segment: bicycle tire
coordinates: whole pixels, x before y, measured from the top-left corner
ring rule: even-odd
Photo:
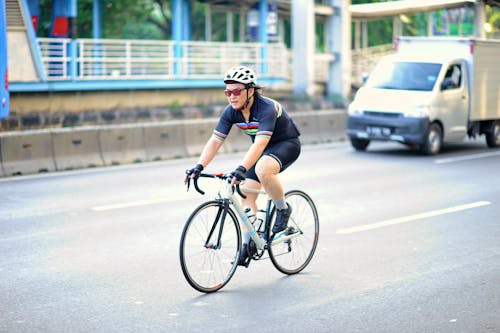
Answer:
[[[297,237],[292,238],[288,241],[277,243],[271,243],[268,250],[271,261],[277,270],[285,274],[290,275],[298,273],[306,267],[312,259],[317,246],[319,234],[319,219],[317,210],[313,201],[305,192],[298,190],[294,190],[286,193],[285,198],[292,208],[292,213],[287,227],[293,227],[301,232]],[[270,217],[274,224],[276,210],[274,207]]]
[[[218,234],[220,229],[224,204],[219,200],[212,200],[202,204],[195,209],[186,222],[182,232],[180,243],[180,262],[183,274],[189,284],[195,289],[201,292],[208,293],[215,292],[223,287],[229,282],[236,270],[237,266],[237,261],[241,247],[241,235],[239,223],[234,211],[230,208],[227,209],[227,213],[224,220],[220,248],[216,246]],[[207,239],[215,223],[215,230],[210,239],[210,246],[206,246]]]

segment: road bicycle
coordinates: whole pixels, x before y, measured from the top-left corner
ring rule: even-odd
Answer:
[[[252,215],[242,207],[238,195],[245,198],[245,193],[257,193],[261,195],[267,195],[264,191],[250,189],[231,184],[231,175],[201,173],[193,182],[195,188],[201,195],[206,194],[198,185],[198,179],[203,177],[218,180],[219,186],[217,197],[198,206],[189,217],[183,229],[180,242],[180,260],[182,271],[188,283],[196,290],[206,293],[214,292],[224,287],[232,278],[238,266],[238,259],[242,250],[242,236],[240,222],[251,234],[247,249],[251,260],[270,259],[276,269],[285,274],[290,275],[298,273],[306,267],[313,257],[318,242],[319,230],[319,220],[317,210],[313,201],[305,192],[298,190],[289,191],[285,194],[286,202],[293,208],[287,229],[274,235],[271,230],[276,217],[276,209],[268,195],[266,209],[259,209],[258,216]],[[188,177],[187,188],[189,189],[191,179]],[[263,257],[267,250],[268,257]]]

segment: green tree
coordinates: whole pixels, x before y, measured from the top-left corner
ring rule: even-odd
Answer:
[[[149,15],[154,10],[151,0],[121,0],[119,1],[103,1],[101,10],[102,16],[102,38],[131,38],[130,34],[134,35],[134,38],[146,38],[156,34],[144,25]],[[92,37],[92,24],[93,0],[78,0],[77,17],[77,37],[82,38],[88,38]],[[37,34],[42,37],[46,37],[50,35],[50,29],[52,14],[53,0],[40,0],[40,24]],[[141,34],[137,33],[142,30]]]
[[[493,32],[499,32],[500,30],[500,8],[498,7],[493,7],[487,6],[487,21],[491,26]]]

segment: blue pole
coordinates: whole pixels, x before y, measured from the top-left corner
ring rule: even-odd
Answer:
[[[101,1],[99,0],[93,0],[93,37],[94,39],[98,39],[102,38],[101,25]]]
[[[93,39],[102,39],[101,19],[102,21],[101,10],[101,0],[93,0]],[[94,58],[101,58],[101,43],[95,43],[93,54]],[[94,75],[101,75],[102,73],[101,69],[102,65],[102,62],[95,62],[93,67]]]
[[[183,22],[183,26],[182,33],[183,31],[182,38],[183,40],[188,41],[190,40],[191,32],[191,27],[190,29],[191,21],[190,15],[191,11],[191,4],[190,0],[183,0],[183,9],[182,13],[183,17],[182,24]]]
[[[181,46],[182,38],[182,17],[183,19],[182,10],[183,12],[182,0],[172,0],[172,38],[174,42],[174,75],[180,74],[181,72],[182,44]]]
[[[261,52],[261,75],[264,76],[268,73],[267,55],[267,45],[268,41],[267,30],[267,22],[269,3],[268,5],[268,0],[260,0],[259,3],[259,41],[262,45]]]
[[[69,74],[72,80],[76,82],[77,76],[77,60],[78,54],[76,36],[76,29],[77,7],[77,0],[67,0],[67,8],[68,18],[70,25],[69,29],[71,40],[69,45],[68,54],[70,61]]]

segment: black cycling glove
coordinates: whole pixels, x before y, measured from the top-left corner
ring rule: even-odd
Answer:
[[[203,165],[199,164],[196,165],[196,166],[191,169],[185,171],[187,175],[192,177],[193,178],[198,178],[201,172],[204,168]]]
[[[240,165],[232,172],[231,171],[231,176],[235,178],[236,178],[237,181],[240,182],[244,181],[246,177],[246,172],[247,172],[246,168]]]

